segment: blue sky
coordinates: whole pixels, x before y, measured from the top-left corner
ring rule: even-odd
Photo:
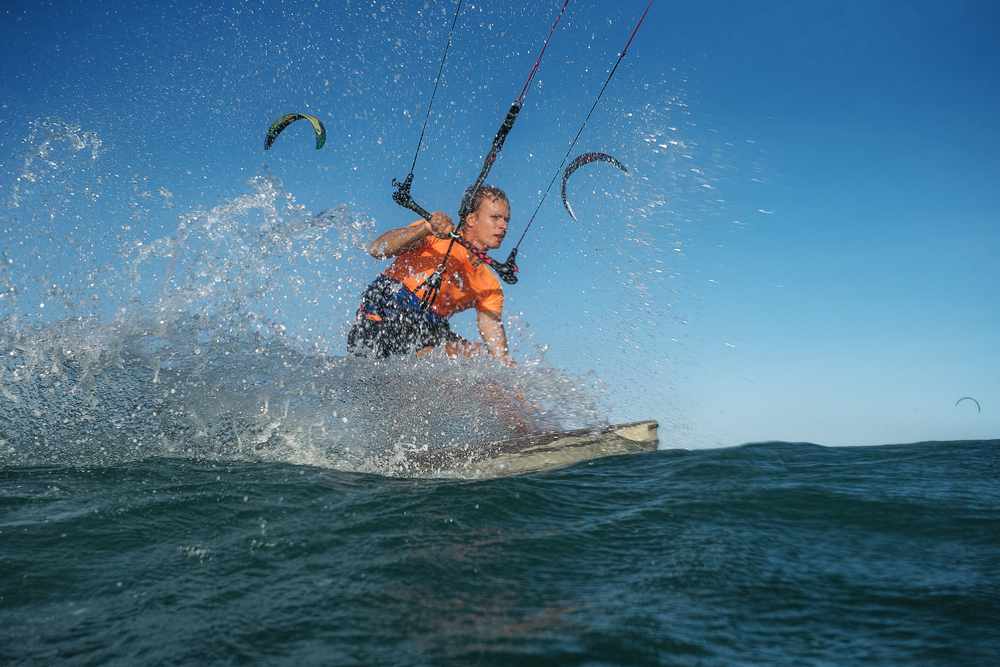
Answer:
[[[510,333],[519,359],[538,357],[575,374],[601,378],[613,420],[658,418],[666,445],[709,446],[775,439],[838,445],[1000,437],[1000,225],[1000,129],[1000,8],[989,2],[656,2],[574,151],[610,152],[631,168],[628,178],[605,164],[579,170],[569,188],[580,223],[573,223],[551,193],[520,250],[521,283],[506,290]],[[0,12],[5,75],[0,83],[0,196],[6,228],[36,237],[90,234],[95,260],[114,262],[120,246],[170,235],[184,213],[252,191],[247,181],[268,165],[298,202],[314,212],[342,203],[380,229],[408,224],[413,216],[392,204],[390,180],[407,175],[455,3],[336,2],[148,3],[7,2]],[[417,168],[413,194],[426,208],[456,208],[461,189],[474,178],[493,134],[522,85],[561,2],[464,4]],[[514,220],[501,259],[516,241],[646,3],[570,3],[491,179],[512,195]],[[320,339],[335,354],[352,309],[332,299],[338,272],[370,277],[381,268],[359,252],[341,266],[325,267],[309,312],[286,312],[289,327]],[[19,184],[33,126],[54,116],[100,138],[100,160],[59,144],[46,186]],[[265,155],[263,133],[276,116],[293,111],[313,113],[325,122],[329,137],[323,151],[313,149],[308,127],[292,126]],[[16,208],[9,203],[33,187],[37,198]],[[35,264],[22,271],[59,274],[64,268]],[[13,255],[20,251],[13,231],[3,245]],[[470,332],[471,316],[457,325]]]

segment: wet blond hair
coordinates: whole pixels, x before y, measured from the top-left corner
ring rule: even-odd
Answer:
[[[501,201],[506,203],[510,206],[509,200],[504,191],[494,185],[484,184],[479,188],[472,206],[470,210],[461,216],[461,220],[464,222],[465,217],[470,213],[476,212],[486,198],[495,201]],[[464,202],[472,193],[473,186],[469,186],[464,193],[462,201]]]

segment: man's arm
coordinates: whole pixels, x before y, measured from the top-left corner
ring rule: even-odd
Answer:
[[[482,338],[489,348],[494,357],[498,358],[506,365],[511,366],[515,363],[509,354],[505,331],[502,322],[501,313],[490,311],[477,311],[477,326]]]
[[[423,221],[419,224],[388,231],[381,235],[370,245],[369,250],[370,255],[377,259],[387,259],[392,258],[421,243],[427,236],[432,235],[438,238],[446,238],[455,228],[451,221],[450,217],[439,211],[432,214],[430,221]]]

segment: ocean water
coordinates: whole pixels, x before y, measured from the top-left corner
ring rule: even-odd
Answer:
[[[165,456],[105,465],[3,465],[0,469],[0,660],[5,665],[134,665],[247,664],[278,665],[759,665],[989,665],[1000,652],[1000,441],[926,443],[860,448],[831,448],[799,443],[766,443],[716,450],[669,450],[607,458],[537,475],[489,480],[409,480],[288,463],[209,460]]]

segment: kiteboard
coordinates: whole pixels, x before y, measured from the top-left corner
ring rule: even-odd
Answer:
[[[497,478],[550,470],[589,460],[609,456],[654,451],[658,446],[657,421],[641,421],[617,425],[547,433],[482,443],[458,445],[423,451],[405,452],[396,471],[402,476],[425,477]]]

